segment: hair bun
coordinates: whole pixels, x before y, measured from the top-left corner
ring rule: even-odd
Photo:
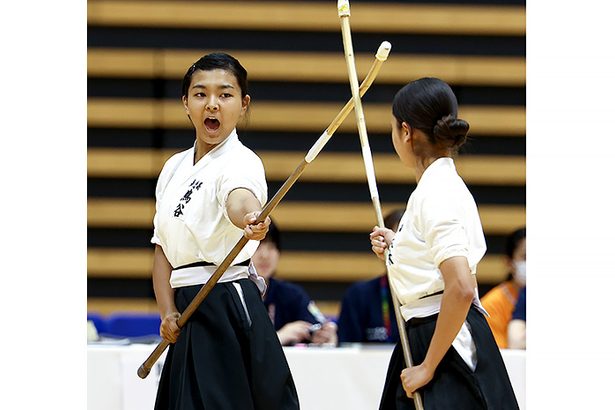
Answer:
[[[438,120],[433,130],[433,134],[437,141],[444,142],[448,142],[452,148],[457,148],[465,143],[467,134],[469,129],[469,124],[464,120],[457,118],[454,115],[450,114]]]

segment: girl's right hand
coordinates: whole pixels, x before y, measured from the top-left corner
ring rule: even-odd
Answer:
[[[372,247],[372,251],[377,255],[379,259],[384,260],[384,255],[385,251],[389,246],[392,241],[395,234],[391,229],[375,226],[370,234],[370,239]]]
[[[251,240],[257,240],[259,241],[264,239],[268,231],[271,220],[269,217],[266,217],[265,221],[257,224],[254,224],[257,218],[260,214],[260,211],[255,211],[249,213],[244,216],[244,236]]]
[[[178,327],[177,322],[180,316],[180,312],[173,312],[168,314],[162,319],[160,329],[160,336],[165,340],[171,343],[175,343],[180,332],[180,328]]]
[[[412,398],[416,390],[424,386],[432,380],[434,375],[434,371],[427,368],[428,367],[424,364],[403,369],[400,377],[403,389],[404,389],[408,398]]]

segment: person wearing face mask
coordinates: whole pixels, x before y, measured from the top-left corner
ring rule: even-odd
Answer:
[[[513,315],[520,294],[520,290],[524,288],[526,284],[526,228],[522,227],[514,231],[507,237],[506,244],[506,263],[510,273],[507,280],[492,289],[481,298],[481,302],[483,306],[489,314],[487,320],[495,338],[498,347],[503,349],[509,348],[508,339],[508,327]]]

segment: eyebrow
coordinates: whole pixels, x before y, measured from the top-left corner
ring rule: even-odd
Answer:
[[[229,84],[223,84],[216,88],[221,89],[234,89],[233,85]],[[208,87],[198,83],[193,86],[192,85],[192,89],[198,88],[200,89],[204,89]]]

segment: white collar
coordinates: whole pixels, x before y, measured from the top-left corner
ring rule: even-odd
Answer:
[[[233,149],[239,141],[236,129],[233,129],[227,138],[216,146],[202,157],[194,166],[200,166],[211,161],[212,160],[221,156]],[[193,163],[194,155],[196,151],[196,139],[193,145],[191,154],[190,158]]]
[[[448,169],[454,171],[456,174],[456,168],[453,159],[450,157],[441,157],[437,159],[426,168],[423,173],[418,184],[420,184],[426,179],[430,179],[432,174],[433,175],[437,174],[440,170],[444,170]]]

